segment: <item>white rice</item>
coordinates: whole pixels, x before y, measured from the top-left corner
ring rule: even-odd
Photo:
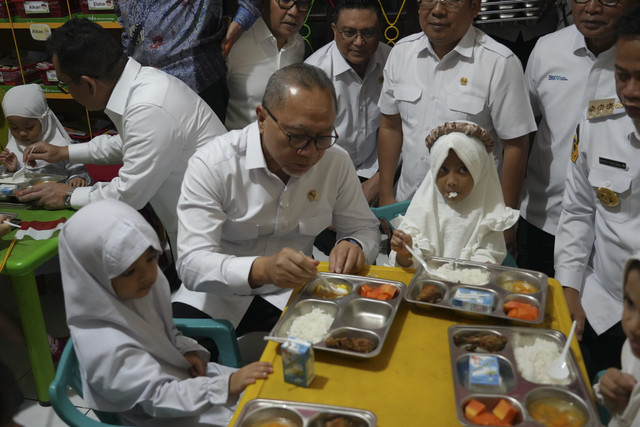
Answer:
[[[441,265],[437,270],[442,276],[446,277],[448,281],[476,285],[483,285],[488,283],[490,275],[488,271],[476,268],[455,268],[452,262]]]
[[[299,316],[293,320],[289,329],[287,332],[288,337],[291,337],[316,343],[321,341],[325,338],[334,319],[334,316],[316,307],[310,313]]]
[[[514,347],[514,354],[518,370],[523,378],[533,383],[540,384],[555,384],[560,385],[571,383],[571,377],[559,380],[552,377],[547,374],[547,368],[555,359],[559,357],[561,352],[556,343],[542,338],[536,338],[533,345]]]
[[[448,194],[448,198],[454,198],[458,196],[458,193],[456,192],[451,192]]]

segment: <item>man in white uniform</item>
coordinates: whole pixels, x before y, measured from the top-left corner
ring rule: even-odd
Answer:
[[[335,126],[340,136],[338,144],[348,152],[361,180],[364,193],[370,205],[378,201],[378,163],[377,140],[380,117],[378,102],[382,87],[384,66],[391,49],[388,45],[380,42],[381,15],[377,0],[343,0],[336,2],[332,26],[334,36],[334,40],[316,51],[304,62],[321,68],[332,79],[338,99],[338,109]]]
[[[635,21],[636,34],[622,34],[617,40],[615,64],[610,64],[610,70],[615,70],[615,78],[610,79],[611,85],[615,81],[617,97],[592,101],[587,109],[587,115],[580,122],[568,171],[562,209],[556,237],[555,260],[556,277],[564,287],[564,293],[571,315],[578,323],[576,331],[590,376],[598,371],[613,366],[619,367],[621,348],[625,338],[620,326],[624,298],[622,285],[624,262],[640,249],[640,241],[637,234],[640,229],[640,81],[640,39],[637,35],[639,22]],[[638,5],[627,13],[636,17]],[[622,104],[624,110],[616,108],[616,104]]]
[[[305,64],[294,64],[278,71],[269,80],[262,104],[256,108],[258,120],[243,129],[229,132],[197,151],[189,162],[178,207],[179,225],[179,252],[178,271],[183,283],[174,299],[174,314],[178,303],[186,304],[211,317],[228,319],[236,326],[238,335],[255,330],[270,331],[294,288],[298,287],[317,275],[317,262],[310,257],[315,236],[332,223],[337,229],[338,241],[329,257],[330,270],[339,273],[357,273],[366,263],[373,263],[378,253],[380,237],[377,220],[368,206],[350,158],[344,150],[334,144],[338,136],[335,130],[336,98],[332,83],[321,69]],[[271,305],[277,307],[276,315],[268,318],[265,313]]]
[[[384,84],[379,104],[382,115],[378,140],[380,179],[380,206],[410,199],[424,179],[429,168],[429,154],[424,141],[431,130],[447,121],[469,120],[489,130],[498,144],[496,151],[498,155],[505,149],[501,176],[504,199],[507,206],[517,209],[521,185],[525,170],[528,146],[528,134],[536,129],[525,86],[521,64],[513,53],[471,25],[479,10],[480,0],[421,0],[419,7],[419,20],[423,31],[400,40],[391,51],[385,69]],[[394,196],[394,176],[400,157],[402,153],[402,170]],[[515,230],[511,229],[507,241],[510,250],[515,243]]]
[[[551,277],[555,276],[553,265],[554,240],[560,215],[568,163],[571,151],[571,142],[577,123],[583,118],[589,100],[615,97],[615,90],[611,82],[613,77],[609,75],[604,87],[599,87],[598,82],[605,68],[610,68],[615,56],[615,36],[614,26],[620,16],[638,0],[573,0],[573,11],[575,24],[540,39],[531,54],[525,74],[535,116],[539,118],[538,128],[529,158],[526,178],[524,182],[520,210],[521,217],[518,229],[518,263],[520,267],[541,271]],[[610,93],[598,93],[607,87]]]
[[[310,0],[264,0],[263,15],[241,36],[227,56],[227,82],[230,94],[225,123],[226,127],[230,130],[243,128],[256,120],[255,106],[260,104],[269,78],[274,72],[290,64],[302,62],[304,58],[304,41],[299,32],[311,3]]]
[[[226,131],[224,127],[208,105],[193,91],[178,79],[151,67],[142,67],[136,60],[124,58],[120,44],[102,27],[85,19],[72,19],[54,33],[48,43],[59,80],[59,85],[90,111],[105,111],[118,130],[117,136],[98,136],[86,144],[73,144],[66,147],[58,147],[40,142],[25,150],[25,161],[44,160],[51,163],[66,160],[76,163],[109,164],[124,163],[117,177],[108,183],[100,182],[90,187],[74,188],[66,184],[50,183],[24,190],[22,201],[38,200],[46,209],[79,208],[95,201],[107,198],[118,199],[139,210],[149,202],[167,231],[174,255],[177,259],[177,220],[176,209],[182,181],[188,160],[197,148]]]

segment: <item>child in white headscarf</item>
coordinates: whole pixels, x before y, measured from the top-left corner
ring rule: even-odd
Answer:
[[[0,154],[0,160],[7,172],[14,172],[22,167],[23,154],[26,147],[39,141],[44,141],[56,146],[67,146],[72,141],[62,125],[48,106],[46,99],[39,85],[35,84],[28,84],[14,87],[7,91],[2,102],[2,108],[9,126],[9,139],[6,147]],[[73,164],[66,160],[51,164],[41,160],[36,160],[36,166],[26,166],[25,172],[30,173],[53,174],[67,176],[66,183],[74,187],[87,186],[92,180],[83,164]]]
[[[126,425],[173,426],[227,425],[234,411],[238,395],[250,384],[272,372],[271,362],[255,362],[238,370],[213,363],[205,363],[210,354],[195,341],[182,335],[175,327],[172,319],[169,284],[157,265],[157,256],[161,248],[156,233],[137,211],[120,201],[107,199],[89,205],[79,210],[64,226],[59,237],[59,251],[67,320],[80,368],[85,401],[94,409],[117,413]]]
[[[507,253],[503,231],[514,225],[520,212],[505,206],[492,152],[494,143],[489,133],[478,125],[466,122],[448,122],[433,130],[426,140],[427,146],[430,150],[430,170],[412,200],[405,215],[395,219],[392,223],[395,227],[391,242],[390,262],[402,266],[416,266],[405,244],[421,250],[423,254],[481,262],[502,263]]]
[[[606,407],[612,416],[609,427],[630,427],[640,425],[640,385],[638,381],[640,377],[640,251],[631,257],[626,263],[623,278],[623,310],[621,324],[627,339],[623,345],[621,356],[621,370],[616,368],[609,368],[594,386],[594,390],[597,400]]]

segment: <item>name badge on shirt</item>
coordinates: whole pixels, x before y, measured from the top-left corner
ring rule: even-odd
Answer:
[[[626,163],[606,158],[600,157],[599,159],[599,163],[605,165],[614,167],[626,170],[628,169]]]
[[[609,98],[607,99],[591,100],[588,107],[587,114],[587,118],[590,119],[608,116],[614,114],[614,110],[616,105],[616,101],[615,98]]]

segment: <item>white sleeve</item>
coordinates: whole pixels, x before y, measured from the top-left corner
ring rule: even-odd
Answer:
[[[104,134],[94,138],[86,144],[81,143],[68,145],[69,155],[69,161],[73,163],[87,164],[85,163],[104,165],[121,163],[123,158],[123,145],[120,135],[108,135]]]

